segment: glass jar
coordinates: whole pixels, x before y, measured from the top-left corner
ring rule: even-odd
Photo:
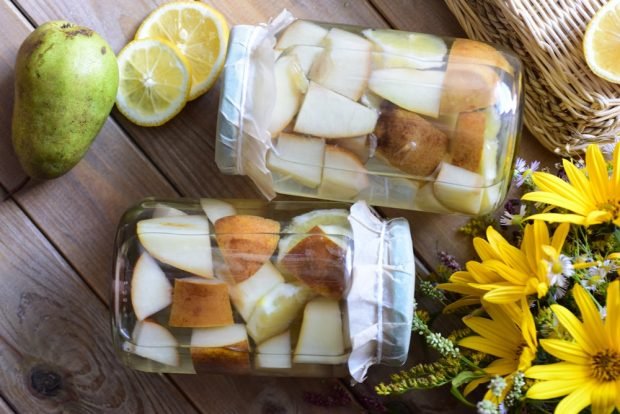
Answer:
[[[442,213],[458,213],[474,216],[488,214],[502,204],[511,180],[516,144],[520,135],[522,106],[521,65],[517,57],[508,51],[482,42],[391,30],[380,30],[295,19],[285,11],[268,25],[234,27],[231,34],[221,96],[216,145],[216,163],[224,173],[248,175],[269,200],[277,193],[342,201],[364,200],[373,205]]]
[[[352,205],[328,202],[268,202],[252,200],[165,200],[147,199],[127,211],[119,224],[116,240],[112,314],[114,343],[122,361],[128,366],[142,371],[180,373],[210,372],[214,373],[333,377],[350,375],[361,382],[368,367],[376,363],[403,365],[408,353],[413,308],[414,258],[408,222],[404,219],[382,220],[363,201]]]

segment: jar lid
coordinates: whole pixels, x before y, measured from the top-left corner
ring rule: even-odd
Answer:
[[[349,360],[349,370],[354,380],[362,383],[369,367],[374,364],[381,363],[392,365],[402,365],[406,361],[409,349],[413,311],[415,262],[410,230],[407,220],[401,218],[388,221],[380,218],[361,200],[352,206],[349,218],[353,231],[354,244],[353,263],[353,274],[351,288],[347,296],[347,309],[352,350]]]

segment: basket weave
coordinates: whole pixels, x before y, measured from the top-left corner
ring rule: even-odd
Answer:
[[[620,86],[606,81],[596,76],[588,67],[583,56],[582,41],[586,26],[596,12],[607,1],[603,0],[444,0],[469,37],[501,45],[514,51],[524,62],[525,96],[525,124],[535,137],[548,149],[562,155],[574,155],[581,152],[589,143],[606,144],[616,142],[620,129]]]

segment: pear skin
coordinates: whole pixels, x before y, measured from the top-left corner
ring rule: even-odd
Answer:
[[[46,179],[55,178],[67,172],[81,160],[104,124],[114,104],[118,85],[118,67],[115,54],[108,43],[93,30],[64,21],[51,21],[40,26],[25,39],[18,52],[15,69],[15,95],[12,124],[12,136],[14,149],[23,168],[33,178]]]

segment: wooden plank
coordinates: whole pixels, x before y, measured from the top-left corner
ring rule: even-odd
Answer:
[[[378,12],[382,15],[393,28],[401,30],[425,33],[430,33],[441,36],[460,37],[464,37],[465,33],[449,10],[442,1],[414,0],[369,0],[374,6]]]
[[[119,366],[109,337],[109,322],[106,308],[53,248],[44,237],[12,201],[0,204],[2,223],[0,227],[0,300],[0,311],[3,316],[0,321],[0,393],[20,412],[26,413],[59,411],[81,412],[108,411],[132,413],[139,412],[195,412],[185,398],[165,377],[141,374]]]
[[[14,412],[4,399],[0,399],[0,413],[3,414],[14,414]]]

